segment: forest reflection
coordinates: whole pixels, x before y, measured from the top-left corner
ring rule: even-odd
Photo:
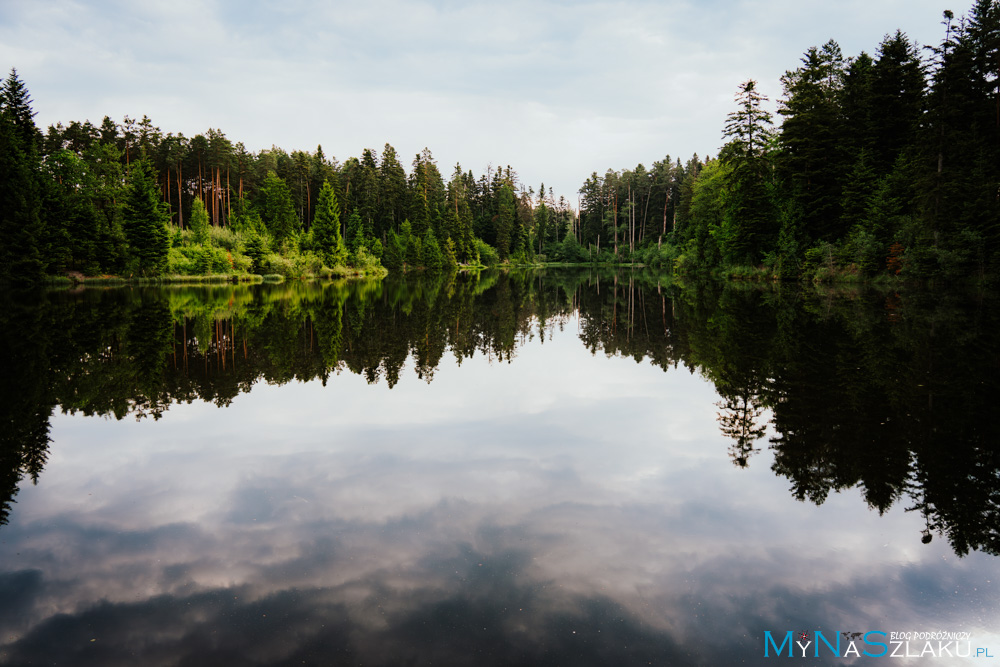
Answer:
[[[19,484],[39,479],[49,451],[49,421],[54,410],[118,418],[158,418],[174,403],[204,400],[223,407],[259,382],[330,381],[342,371],[361,375],[370,383],[397,385],[407,366],[429,383],[447,353],[460,362],[478,353],[503,364],[513,360],[524,341],[548,338],[571,322],[591,353],[627,357],[670,371],[681,366],[712,380],[718,394],[718,425],[734,464],[746,468],[763,448],[774,451],[773,473],[789,479],[792,497],[821,505],[830,493],[857,487],[871,509],[883,513],[898,502],[925,517],[924,541],[942,534],[960,556],[974,550],[1000,554],[1000,453],[992,403],[1000,393],[1000,344],[994,295],[915,291],[903,293],[676,283],[651,273],[606,273],[564,270],[440,276],[370,282],[296,283],[280,285],[89,290],[2,295],[0,333],[10,363],[0,382],[4,427],[0,436],[0,524],[7,522]]]

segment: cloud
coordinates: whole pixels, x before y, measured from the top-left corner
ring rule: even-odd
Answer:
[[[479,173],[489,164],[514,166],[526,184],[546,183],[574,203],[577,189],[592,171],[629,168],[665,157],[714,154],[722,142],[721,131],[738,83],[755,77],[773,101],[781,94],[778,79],[808,47],[838,38],[846,55],[875,50],[882,36],[900,27],[925,44],[938,42],[940,7],[929,0],[830,3],[772,0],[730,2],[474,2],[381,0],[367,3],[266,2],[150,2],[42,0],[0,7],[0,60],[17,67],[33,93],[39,124],[148,115],[164,130],[192,135],[216,126],[254,151],[271,147],[312,150],[319,144],[341,160],[390,141],[404,159],[428,145],[446,168],[457,162]]]

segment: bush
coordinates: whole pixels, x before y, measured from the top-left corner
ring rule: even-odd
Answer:
[[[836,248],[828,242],[823,242],[818,245],[805,251],[802,266],[803,275],[810,279],[818,277],[817,273],[821,267],[825,269],[824,276],[831,274],[835,267],[834,257],[836,253]]]
[[[194,262],[195,273],[201,275],[206,275],[213,272],[213,253],[211,248],[207,246],[201,246]]]
[[[497,251],[491,246],[478,237],[473,240],[475,251],[479,258],[479,262],[488,267],[498,265],[500,261]]]
[[[252,231],[248,233],[245,243],[244,253],[250,259],[250,271],[257,274],[262,274],[267,271],[268,261],[268,250],[266,238],[255,232]]]
[[[230,251],[237,251],[241,244],[241,237],[229,227],[211,227],[208,235],[211,245]]]
[[[450,271],[457,269],[458,265],[454,241],[449,236],[445,241],[443,251],[443,268],[444,268]]]
[[[253,269],[253,263],[251,258],[243,254],[236,253],[231,255],[232,265],[232,269],[235,273],[244,274],[257,273],[251,269]]]
[[[581,246],[572,232],[567,232],[559,248],[559,255],[562,261],[573,263],[580,263],[587,262],[589,258],[585,249]]]
[[[859,227],[852,230],[844,247],[842,255],[847,263],[853,263],[862,275],[869,276],[876,274],[882,267],[885,251],[874,235],[870,232]]]
[[[362,245],[358,247],[355,254],[353,263],[354,267],[366,272],[373,272],[382,268],[379,259],[372,254]]]
[[[425,268],[433,270],[441,270],[444,266],[444,257],[439,244],[432,230],[428,229],[424,237],[422,252],[421,263]]]
[[[389,230],[387,237],[387,244],[381,258],[382,264],[388,269],[392,271],[397,271],[402,269],[405,255],[405,249],[399,236],[393,230]]]
[[[196,274],[195,263],[185,252],[188,248],[173,247],[168,251],[168,263],[166,273],[180,275],[192,275]]]

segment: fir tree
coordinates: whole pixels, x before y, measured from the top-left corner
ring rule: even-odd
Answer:
[[[346,231],[346,244],[347,248],[351,254],[357,253],[359,247],[363,246],[365,241],[362,217],[355,208],[352,212],[348,219]]]
[[[294,206],[290,190],[286,182],[273,171],[269,171],[260,190],[261,205],[260,210],[262,219],[268,230],[276,242],[280,243],[289,238],[299,229],[300,225]]]
[[[18,77],[16,69],[12,68],[10,73],[0,88],[0,107],[8,114],[18,136],[23,151],[28,152],[37,147],[40,140],[40,135],[34,121],[35,112],[31,109],[31,98],[24,83]]]
[[[340,231],[340,211],[335,192],[329,181],[325,181],[320,191],[315,218],[313,222],[312,231],[316,245],[326,265],[330,267],[342,265],[346,262],[347,252]]]
[[[169,215],[160,199],[156,180],[148,160],[144,158],[132,163],[127,180],[124,199],[123,216],[123,227],[129,246],[131,261],[135,270],[144,275],[158,275],[166,267],[170,241],[167,227]]]
[[[195,198],[192,204],[192,209],[189,224],[194,237],[195,242],[201,245],[209,245],[209,217],[204,202],[199,198]]]

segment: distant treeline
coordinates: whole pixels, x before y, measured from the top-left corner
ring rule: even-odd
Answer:
[[[622,172],[595,173],[582,185],[579,216],[549,189],[525,187],[511,167],[490,167],[478,177],[456,164],[447,183],[428,148],[415,156],[408,174],[392,145],[341,162],[317,150],[287,152],[277,147],[253,153],[215,128],[193,137],[162,132],[150,119],[57,124],[40,133],[25,85],[12,70],[0,93],[0,280],[34,281],[46,274],[279,274],[290,276],[494,264],[500,262],[640,262],[686,274],[717,273],[758,278],[850,279],[884,275],[954,278],[1000,274],[1000,0],[977,0],[966,17],[944,12],[942,43],[923,51],[900,32],[886,36],[874,54],[845,58],[835,40],[807,50],[798,68],[785,73],[777,129],[754,80],[742,83],[722,133],[728,140],[716,159],[664,160]]]
[[[716,159],[664,160],[622,172],[595,173],[582,185],[581,242],[621,256],[639,252],[642,260],[674,261],[677,271],[692,274],[713,271],[762,277],[830,279],[881,274],[946,278],[1000,273],[1000,1],[977,0],[967,15],[957,20],[951,11],[944,12],[941,44],[922,50],[901,32],[886,36],[874,54],[845,58],[835,40],[806,51],[798,68],[785,73],[778,114],[783,117],[777,130],[754,80],[742,83],[722,134],[728,141]]]
[[[380,155],[369,148],[342,163],[322,152],[286,151],[276,147],[253,154],[216,128],[190,138],[162,131],[147,117],[116,122],[106,116],[98,127],[88,121],[50,126],[44,134],[35,126],[31,99],[24,83],[13,69],[0,90],[0,211],[1,279],[32,281],[46,274],[164,274],[244,273],[317,274],[325,267],[352,266],[360,269],[418,267],[435,269],[464,264],[535,261],[547,243],[574,227],[575,213],[549,189],[525,187],[512,167],[490,168],[478,177],[456,164],[447,183],[428,148],[415,156],[408,174],[393,147],[387,143]]]

